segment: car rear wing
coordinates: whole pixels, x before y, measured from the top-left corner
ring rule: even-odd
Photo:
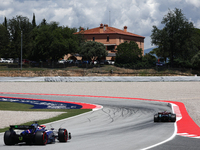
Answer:
[[[10,125],[10,129],[17,129],[21,130],[34,129],[35,127],[34,126],[24,125]]]

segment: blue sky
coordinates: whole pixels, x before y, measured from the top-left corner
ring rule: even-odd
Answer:
[[[92,28],[97,27],[102,23],[114,27],[121,29],[126,25],[128,28],[128,32],[130,32],[141,35],[146,37],[145,40],[145,44],[144,49],[152,48],[150,35],[151,35],[152,26],[155,25],[159,28],[163,28],[161,22],[163,17],[167,14],[169,9],[173,10],[176,8],[181,9],[183,13],[189,21],[193,23],[196,28],[200,28],[200,0],[125,0],[121,1],[115,0],[0,0],[0,23],[3,23],[3,18],[11,19],[17,15],[21,15],[29,18],[31,23],[33,14],[35,12],[36,20],[37,25],[45,18],[48,23],[52,21],[56,21],[62,26],[74,27],[79,28],[80,26],[91,29]]]

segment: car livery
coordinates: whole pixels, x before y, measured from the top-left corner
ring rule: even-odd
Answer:
[[[65,129],[60,128],[56,133],[52,127],[51,130],[47,130],[45,125],[40,125],[36,122],[29,126],[27,125],[11,125],[9,129],[9,130],[4,133],[4,141],[5,145],[13,145],[24,142],[27,144],[44,145],[52,143],[54,143],[56,139],[60,142],[66,142],[71,139],[71,133],[67,133],[69,132]],[[25,130],[18,134],[15,131],[15,129],[20,130]]]
[[[158,113],[154,115],[154,122],[175,122],[176,120],[176,114],[174,114],[170,112],[165,111],[163,112],[158,112]]]

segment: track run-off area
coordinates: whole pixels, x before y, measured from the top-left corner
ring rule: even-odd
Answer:
[[[52,94],[30,93],[24,93],[4,92],[0,92],[1,96],[0,97],[0,101],[10,101],[8,100],[14,101],[21,100],[25,103],[32,101],[41,102],[44,104],[44,102],[49,103],[57,103],[58,105],[64,107],[58,104],[67,104],[67,107],[71,107],[72,109],[76,107],[79,109],[92,109],[95,111],[100,111],[105,108],[106,113],[110,115],[111,120],[116,120],[112,118],[119,117],[119,116],[111,116],[110,112],[113,111],[112,113],[118,113],[118,111],[112,109],[122,109],[122,112],[128,114],[125,118],[133,117],[132,107],[131,109],[125,105],[121,107],[117,107],[111,103],[105,103],[105,107],[103,102],[98,102],[98,99],[109,100],[114,100],[128,101],[132,101],[131,103],[137,102],[137,104],[132,106],[137,108],[138,113],[140,108],[142,113],[146,113],[144,109],[146,104],[153,103],[152,108],[160,104],[161,106],[160,110],[166,109],[162,105],[170,106],[171,110],[176,114],[177,118],[176,123],[166,123],[169,127],[174,124],[173,132],[168,133],[172,135],[167,135],[167,137],[157,143],[154,141],[152,145],[148,144],[147,143],[146,147],[140,146],[132,147],[138,149],[156,149],[156,147],[161,146],[165,143],[169,142],[169,141],[174,139],[176,136],[180,136],[199,139],[200,137],[200,130],[199,126],[195,123],[189,115],[183,103],[174,101],[159,100],[153,99],[136,98],[126,97],[103,96],[86,95],[82,95],[60,94]],[[94,99],[99,104],[94,104],[90,102],[92,101],[81,102],[85,99]],[[109,149],[115,147],[113,146],[105,147],[103,145],[98,148]],[[151,112],[150,114],[152,115],[150,119],[153,123],[153,116],[152,114],[157,112]],[[62,97],[62,99],[58,100],[59,99],[53,100],[57,97]],[[63,98],[68,99],[73,101],[63,100]],[[143,103],[145,103],[145,106],[139,106]],[[97,131],[93,130],[95,131],[90,134],[95,134]],[[112,128],[109,128],[105,130],[112,130]],[[120,149],[124,146],[116,148],[116,149]],[[148,106],[148,109],[151,109],[151,106]],[[159,123],[159,125],[163,125],[164,123]],[[53,99],[48,99],[49,96]],[[38,97],[44,97],[40,99]],[[138,115],[136,112],[134,115]],[[134,145],[134,139],[132,144]],[[76,98],[77,102],[74,101]],[[122,115],[124,114],[120,114],[120,117]],[[138,116],[137,119],[141,117]],[[127,138],[130,136],[128,134]],[[80,98],[80,102],[78,102],[79,100]],[[154,102],[156,102],[155,104],[154,106]],[[127,120],[125,119],[125,123]],[[140,129],[141,131],[143,127]],[[121,137],[116,136],[119,138]],[[126,134],[123,135],[126,136]],[[88,146],[85,147],[88,148]],[[122,121],[124,120],[119,120]],[[98,129],[98,124],[97,127]]]

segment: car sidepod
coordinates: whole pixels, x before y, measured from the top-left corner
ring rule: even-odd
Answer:
[[[47,144],[54,143],[55,142],[55,138],[56,138],[53,131],[49,130],[50,131],[46,131],[46,132],[48,139]]]

